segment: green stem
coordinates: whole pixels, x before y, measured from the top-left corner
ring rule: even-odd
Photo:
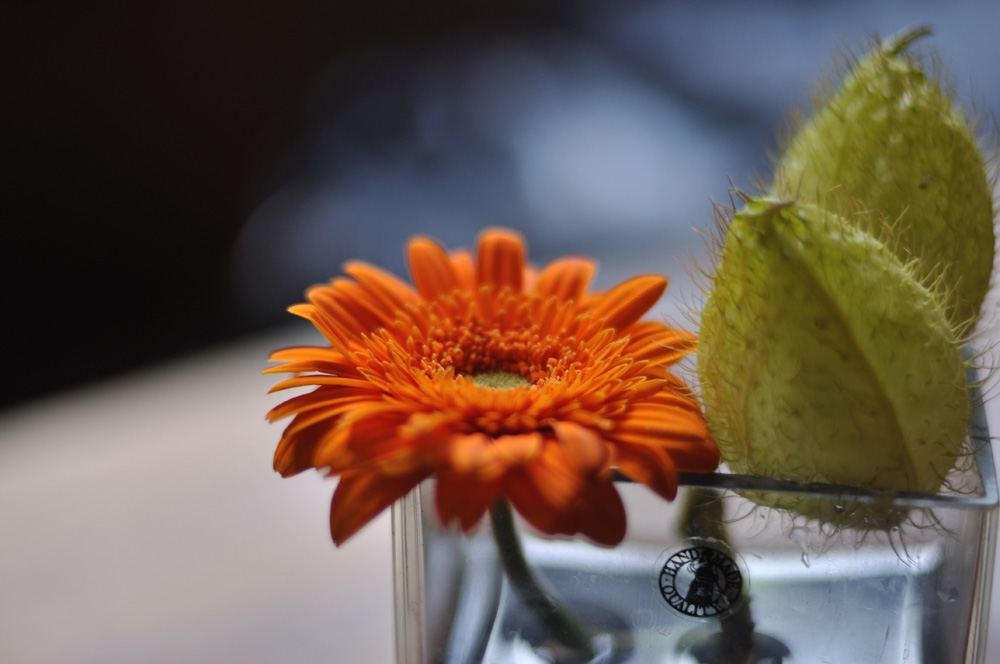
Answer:
[[[690,488],[682,507],[682,514],[678,528],[685,537],[713,539],[729,546],[724,516],[722,495],[714,490],[705,488]],[[723,661],[735,664],[750,664],[755,642],[754,622],[751,615],[749,598],[732,613],[720,619],[720,627],[725,651]]]
[[[509,504],[500,498],[491,509],[491,518],[493,534],[506,576],[520,600],[543,624],[547,632],[568,648],[581,655],[581,661],[589,661],[594,655],[587,633],[570,614],[542,589],[538,581],[527,564]]]

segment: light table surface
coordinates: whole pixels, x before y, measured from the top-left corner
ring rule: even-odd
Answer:
[[[264,413],[283,398],[265,393],[277,379],[259,375],[270,350],[287,345],[318,342],[309,329],[292,328],[226,345],[161,366],[0,413],[0,662],[12,664],[389,664],[393,659],[392,565],[388,511],[338,550],[329,539],[327,515],[334,483],[308,472],[287,481],[271,471],[271,460],[282,426],[265,423]],[[989,661],[1000,662],[1000,599],[995,586]],[[1000,422],[1000,398],[988,404],[991,425]]]

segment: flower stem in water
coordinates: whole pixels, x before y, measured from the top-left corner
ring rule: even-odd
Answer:
[[[496,502],[491,511],[492,530],[504,571],[511,585],[521,602],[541,621],[547,632],[569,649],[579,654],[579,661],[588,661],[594,656],[588,635],[579,623],[550,595],[543,590],[527,563],[509,504],[501,499]]]

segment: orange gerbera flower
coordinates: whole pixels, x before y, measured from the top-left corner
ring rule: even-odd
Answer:
[[[271,421],[295,414],[276,450],[274,468],[286,477],[314,467],[341,478],[332,499],[330,522],[334,542],[341,543],[425,479],[436,477],[436,509],[443,523],[457,521],[465,531],[473,527],[498,498],[505,497],[530,524],[548,534],[582,534],[601,544],[616,545],[625,536],[625,510],[611,479],[613,468],[671,500],[677,492],[677,472],[715,470],[720,454],[684,384],[666,370],[694,347],[694,337],[656,322],[637,322],[661,296],[668,282],[660,276],[638,276],[602,294],[585,293],[596,266],[584,258],[560,258],[538,272],[525,264],[525,246],[518,235],[498,228],[482,234],[475,260],[466,250],[449,253],[432,240],[419,236],[409,242],[408,255],[414,288],[372,265],[350,261],[343,270],[353,279],[341,278],[307,291],[308,302],[289,309],[314,323],[330,344],[324,347],[297,347],[276,351],[270,359],[286,362],[265,371],[295,373],[271,391],[315,385],[316,389],[280,404],[267,415]]]

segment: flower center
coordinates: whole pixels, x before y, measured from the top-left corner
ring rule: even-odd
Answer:
[[[580,341],[574,336],[581,324],[574,315],[574,302],[546,301],[536,294],[515,293],[506,288],[497,292],[482,288],[478,296],[470,292],[457,291],[422,304],[422,308],[410,310],[415,330],[407,340],[406,353],[411,359],[411,366],[431,378],[449,369],[457,376],[464,376],[478,386],[496,389],[510,389],[540,384],[543,380],[558,380],[569,370],[579,366]]]
[[[471,376],[474,383],[482,387],[497,389],[511,389],[519,387],[527,387],[533,384],[520,374],[512,371],[486,371],[478,373]]]

